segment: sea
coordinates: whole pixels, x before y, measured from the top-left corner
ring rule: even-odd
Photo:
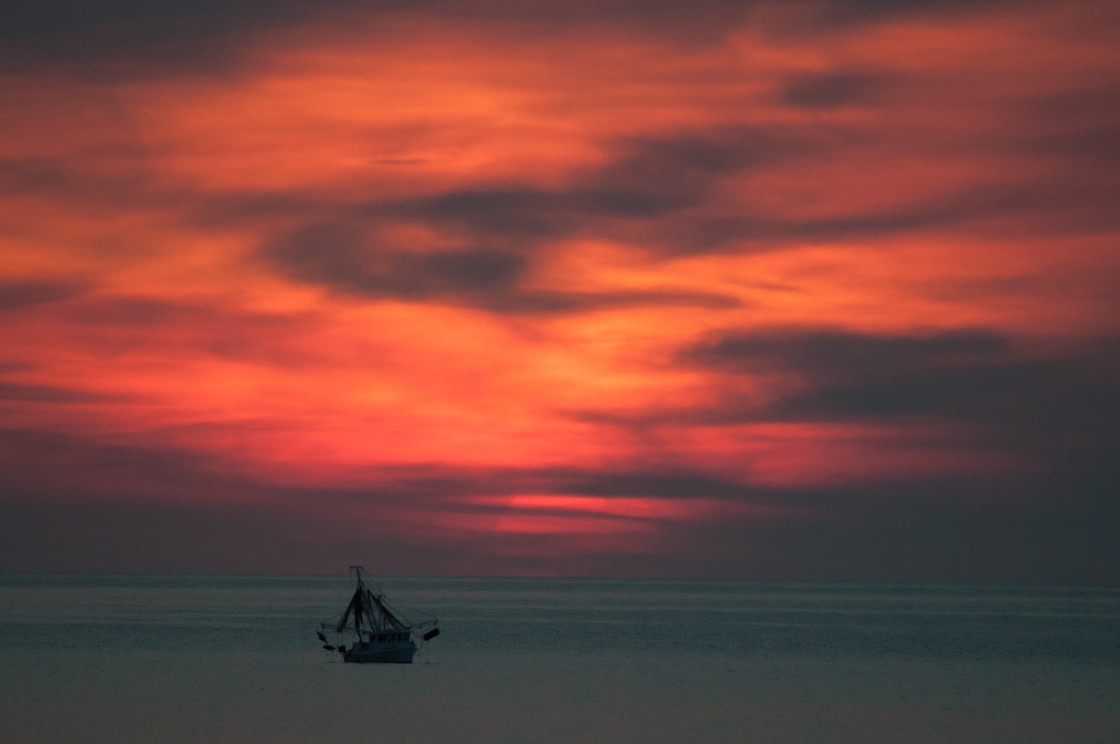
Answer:
[[[594,742],[781,744],[838,743],[1116,744],[1120,739],[1120,588],[991,587],[568,579],[386,578],[378,580],[392,604],[438,617],[441,635],[424,646],[413,665],[343,664],[315,638],[320,621],[342,611],[353,589],[348,577],[46,575],[0,575],[0,741],[6,744],[399,742],[464,744]]]

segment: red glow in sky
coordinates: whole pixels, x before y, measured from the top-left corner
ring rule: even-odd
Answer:
[[[26,5],[0,36],[0,437],[1,570],[329,571],[358,562],[392,573],[1115,582],[1120,562],[1109,527],[1120,527],[1120,389],[1118,24],[1114,3],[743,3],[701,2],[685,10],[624,0],[547,9],[530,3],[424,3],[389,12],[347,2],[235,0],[219,11],[127,2],[76,10]]]

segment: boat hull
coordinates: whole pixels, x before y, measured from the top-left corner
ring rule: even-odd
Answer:
[[[351,647],[339,649],[345,662],[354,663],[396,663],[403,664],[412,663],[417,650],[416,644],[410,640],[406,642],[384,643],[355,643]]]

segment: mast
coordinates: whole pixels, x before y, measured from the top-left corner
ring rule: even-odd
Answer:
[[[317,634],[327,650],[343,652],[343,661],[410,663],[418,650],[412,636],[422,634],[422,641],[429,641],[440,633],[433,616],[417,623],[390,605],[376,582],[368,586],[364,579],[364,567],[355,565],[349,568],[355,582],[353,594],[342,614],[321,622],[322,630],[339,634],[340,640],[333,646],[321,632]],[[347,649],[346,639],[352,629],[356,642]],[[423,632],[430,625],[430,630]]]
[[[372,624],[372,609],[368,598],[369,592],[361,578],[362,566],[351,566],[350,570],[356,577],[357,586],[354,594],[334,629],[340,633],[346,628],[348,620],[353,616],[353,626],[359,642],[361,639],[361,627],[363,616]]]
[[[356,577],[356,590],[352,603],[355,608],[354,627],[358,642],[362,641],[361,626],[361,615],[364,610],[368,620],[371,613],[367,598],[368,591],[362,579],[362,575],[363,567],[359,565],[355,566],[351,566],[349,570]]]

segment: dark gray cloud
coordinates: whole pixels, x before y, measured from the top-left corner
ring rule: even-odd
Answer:
[[[84,283],[46,280],[0,280],[0,311],[22,309],[65,300],[78,296],[89,289]]]
[[[855,72],[830,72],[829,73],[801,74],[786,80],[781,97],[783,102],[794,107],[810,109],[822,109],[849,105],[880,104],[884,95],[890,90],[891,84],[886,77],[878,74]]]
[[[454,0],[381,0],[373,5],[354,0],[100,0],[16,0],[0,6],[0,58],[8,69],[47,67],[77,76],[97,78],[129,78],[191,74],[229,75],[236,70],[252,35],[272,29],[291,28],[306,36],[335,34],[361,26],[372,36],[399,32],[396,22],[403,17],[416,24],[432,18],[451,24],[484,23],[506,28],[511,36],[564,34],[583,30],[658,37],[688,46],[717,43],[750,20],[752,9],[763,4],[754,0],[696,0],[687,4],[665,0],[580,0],[564,3],[500,0],[492,2],[458,2]],[[774,34],[805,34],[840,25],[863,24],[897,16],[972,12],[1000,1],[966,2],[959,0],[836,0],[817,6],[805,6],[786,23],[769,30]]]
[[[578,173],[565,186],[549,189],[517,183],[485,185],[410,198],[369,203],[352,211],[359,219],[421,224],[477,246],[492,246],[504,253],[511,266],[499,275],[513,279],[538,246],[576,235],[592,235],[642,244],[669,255],[709,250],[735,238],[773,239],[793,234],[799,227],[738,215],[726,217],[693,214],[703,207],[723,179],[783,163],[807,161],[834,146],[841,134],[828,128],[810,126],[794,130],[769,126],[725,127],[679,132],[663,137],[642,137],[618,140],[610,144],[615,157],[605,165]],[[536,298],[538,305],[566,304],[561,298]],[[284,244],[267,252],[281,259],[287,250]],[[340,234],[339,245],[355,240]],[[339,250],[349,256],[358,252],[348,247]],[[423,273],[429,274],[439,269],[433,266]],[[581,307],[577,298],[567,298]]]
[[[173,193],[153,183],[152,174],[146,167],[146,158],[150,153],[139,145],[117,139],[111,142],[102,141],[92,146],[81,147],[58,157],[0,158],[0,190],[12,195],[27,195],[50,198],[100,209],[120,209],[123,203],[135,209],[181,205],[197,199],[197,194],[186,192]],[[99,172],[97,166],[89,167],[90,160],[100,164],[114,159],[128,167],[121,172],[110,174]],[[107,126],[115,126],[111,120],[118,115],[112,111],[114,105],[98,101],[98,115],[103,117]]]
[[[819,5],[813,19],[814,30],[824,26],[842,26],[862,24],[908,16],[921,18],[960,15],[985,11],[1003,6],[1015,6],[1020,0],[980,0],[974,3],[967,0],[835,0]]]
[[[298,230],[263,247],[260,254],[287,277],[303,282],[323,286],[336,292],[369,299],[384,299],[464,305],[502,313],[566,313],[613,307],[649,305],[685,305],[722,308],[738,306],[737,299],[716,293],[663,290],[602,292],[562,292],[523,288],[522,279],[532,257],[529,251],[470,248],[424,252],[393,244],[392,239],[382,239],[372,221],[346,220],[336,224],[324,224]],[[463,205],[454,199],[455,206],[444,208],[456,215]]]
[[[4,4],[0,14],[0,57],[9,69],[52,69],[83,77],[104,78],[138,78],[184,74],[224,74],[235,68],[248,35],[256,31],[308,20],[318,13],[351,5],[349,0],[324,0],[313,3],[302,0],[194,0],[185,3],[174,0],[49,0],[38,2],[17,1]]]
[[[686,353],[685,358],[714,367],[747,372],[765,372],[784,371],[802,375],[840,379],[861,379],[871,375],[890,375],[905,374],[931,366],[997,358],[1007,352],[1009,341],[1004,335],[983,329],[957,330],[925,336],[863,334],[835,329],[805,329],[793,327],[719,335]]]
[[[746,176],[776,167],[799,168],[809,182],[820,178],[821,163],[851,147],[873,144],[874,134],[815,124],[797,127],[726,127],[680,132],[668,137],[622,140],[612,144],[616,157],[605,165],[577,175],[564,187],[549,190],[516,184],[466,189],[399,201],[366,205],[365,214],[389,219],[412,221],[467,237],[477,244],[499,246],[518,251],[577,234],[589,234],[643,245],[667,255],[744,250],[773,250],[804,240],[877,239],[908,232],[942,232],[963,227],[1004,237],[1011,231],[1024,236],[1106,229],[1120,220],[1112,200],[1113,171],[1079,168],[1072,162],[1055,162],[1043,178],[1005,182],[998,179],[898,204],[820,217],[779,217],[748,204],[723,213],[710,209],[711,196],[725,178]],[[886,83],[843,75],[838,80],[807,84],[818,89],[801,91],[802,105],[824,106],[851,96],[871,96]],[[1018,141],[1011,139],[993,145],[1029,158],[1038,157],[1038,140]],[[1090,148],[1072,134],[1053,146]]]
[[[514,184],[492,188],[478,188],[450,191],[387,205],[373,205],[371,211],[392,214],[421,223],[443,225],[448,229],[463,231],[474,239],[489,238],[496,242],[507,243],[511,241],[532,245],[543,239],[562,237],[578,229],[582,218],[586,218],[589,205],[577,195],[561,191],[547,191],[534,186]]]
[[[318,225],[302,229],[264,248],[264,255],[281,267],[291,276],[310,283],[319,284],[362,296],[422,301],[437,298],[471,297],[490,292],[504,294],[511,291],[524,269],[526,260],[515,253],[482,249],[421,252],[378,243],[378,236],[359,223]]]
[[[615,157],[605,165],[576,175],[566,187],[551,190],[516,184],[452,191],[395,203],[370,205],[370,212],[438,224],[452,224],[481,241],[539,243],[594,229],[610,229],[603,222],[614,220],[657,220],[703,204],[721,178],[796,158],[806,158],[819,151],[826,134],[812,128],[796,131],[767,127],[725,127],[677,133],[669,137],[620,139],[609,146]]]
[[[118,396],[93,393],[56,386],[14,383],[0,380],[0,401],[25,401],[41,403],[81,404],[90,403],[120,402],[129,398],[125,396]]]
[[[921,335],[876,335],[829,329],[791,328],[721,335],[684,352],[682,360],[725,373],[785,375],[795,382],[784,396],[751,415],[765,419],[792,420],[849,420],[853,418],[922,416],[961,421],[980,421],[1038,431],[1092,434],[1120,433],[1120,386],[1115,383],[1114,370],[1120,369],[1120,343],[1110,338],[1066,342],[1064,349],[1032,353],[1005,335],[981,329]]]
[[[824,217],[777,218],[747,204],[721,214],[710,199],[724,180],[779,166],[801,168],[809,181],[832,154],[865,143],[869,135],[820,124],[801,127],[722,127],[616,141],[612,161],[573,176],[566,185],[547,189],[525,183],[486,184],[420,196],[342,205],[298,197],[227,197],[194,209],[195,220],[229,222],[281,211],[306,217],[308,226],[264,245],[262,255],[289,277],[358,296],[419,301],[435,299],[508,312],[570,312],[598,306],[653,303],[733,306],[728,297],[668,292],[601,294],[526,292],[519,287],[540,246],[575,236],[591,236],[645,246],[653,257],[728,251],[772,251],[805,241],[880,239],[903,233],[967,229],[1006,236],[1009,231],[1026,236],[1101,228],[1119,220],[1104,179],[1086,176],[1087,171],[1063,168],[1033,182],[992,182],[905,203]],[[420,225],[466,247],[425,252],[392,242],[387,226]],[[804,84],[818,89],[798,94],[817,105],[864,93],[879,84],[842,78]]]
[[[589,204],[600,205],[608,214],[623,217],[658,217],[704,203],[721,178],[812,155],[819,150],[818,133],[810,127],[794,133],[788,129],[769,126],[743,126],[681,132],[672,137],[636,138],[616,143],[612,149],[620,155],[612,162],[576,182],[575,191],[582,194]]]
[[[790,397],[772,407],[768,413],[783,418],[835,419],[866,416],[926,416],[960,421],[981,420],[1003,425],[1047,429],[1070,429],[1120,434],[1114,422],[1120,419],[1120,390],[1100,378],[1089,359],[1011,360],[939,365],[900,374],[873,374],[848,382],[835,381]]]
[[[972,235],[999,239],[1082,234],[1098,234],[1120,228],[1120,212],[1114,208],[1111,172],[1100,177],[1063,165],[1033,182],[993,183],[975,186],[902,204],[850,212],[827,217],[775,218],[765,214],[752,214],[749,207],[726,216],[683,215],[661,232],[659,244],[665,252],[701,253],[781,250],[806,240],[823,241],[879,240],[899,235],[917,233],[944,234],[967,229]],[[806,179],[819,179],[810,166],[806,173]]]

